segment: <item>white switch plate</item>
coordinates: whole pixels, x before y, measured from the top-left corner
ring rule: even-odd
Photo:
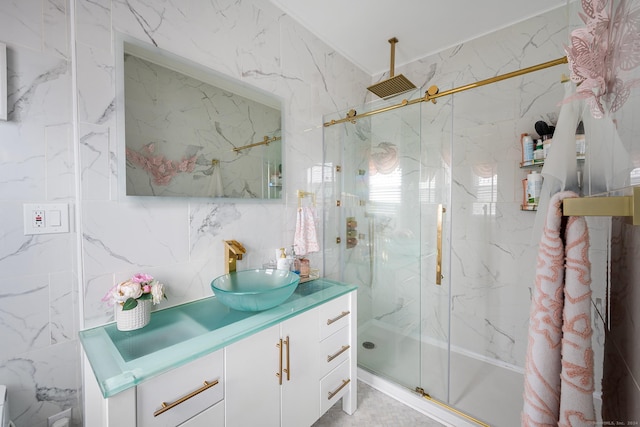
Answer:
[[[63,233],[69,232],[69,213],[68,204],[64,203],[40,203],[36,204],[23,204],[24,226],[24,235],[40,234]]]

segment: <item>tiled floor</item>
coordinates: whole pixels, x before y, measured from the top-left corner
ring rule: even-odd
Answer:
[[[371,427],[412,427],[416,426],[439,427],[443,425],[420,413],[408,407],[379,391],[359,381],[358,386],[358,408],[354,414],[350,416],[342,411],[341,401],[338,401],[332,408],[311,427],[352,427],[356,426]]]

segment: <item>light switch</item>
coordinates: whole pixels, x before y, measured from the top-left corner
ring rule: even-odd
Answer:
[[[54,203],[41,203],[37,204],[23,204],[24,230],[25,235],[58,233],[64,233],[69,232],[69,217],[68,204]]]
[[[47,227],[60,227],[61,225],[61,212],[58,210],[51,210],[47,212],[47,216],[46,223]]]

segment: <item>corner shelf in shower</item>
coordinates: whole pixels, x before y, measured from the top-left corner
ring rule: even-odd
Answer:
[[[540,168],[544,166],[544,160],[536,160],[532,161],[520,162],[520,168],[523,169],[533,169]],[[583,155],[577,155],[575,160],[579,163],[585,161],[585,156]]]
[[[534,160],[532,161],[520,162],[520,168],[528,170],[536,170],[544,166],[544,160]],[[537,205],[529,205],[521,204],[521,211],[537,211]],[[585,155],[576,155],[576,162],[580,163],[585,161]]]

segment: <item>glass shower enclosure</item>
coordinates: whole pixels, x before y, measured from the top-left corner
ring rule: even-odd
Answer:
[[[449,345],[449,259],[450,223],[447,211],[451,190],[449,158],[451,149],[451,122],[450,105],[446,101],[423,108],[421,103],[349,122],[324,127],[324,202],[326,207],[324,222],[325,276],[358,285],[358,365],[374,374],[413,390],[419,386],[437,400],[448,401]],[[382,108],[394,102],[381,100],[361,107],[357,114]],[[325,123],[345,117],[345,111],[325,116]]]

